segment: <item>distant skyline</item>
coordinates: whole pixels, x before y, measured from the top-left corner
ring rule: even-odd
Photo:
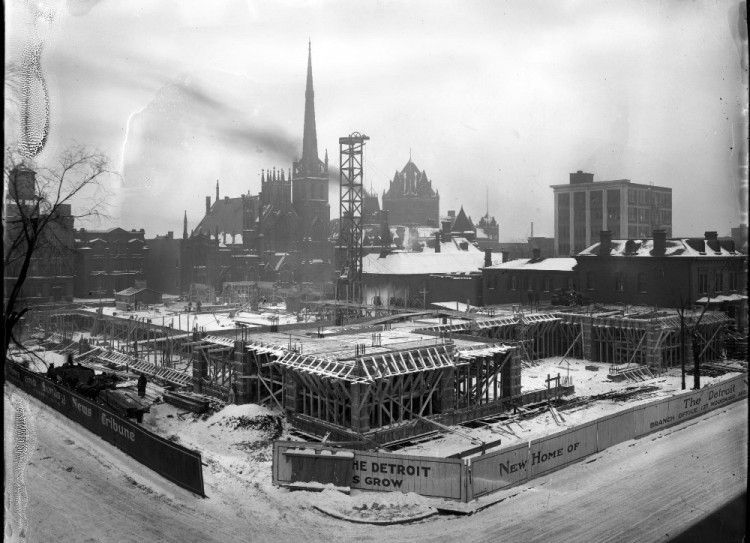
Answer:
[[[51,130],[40,160],[49,159],[74,140],[106,152],[122,176],[113,193],[112,223],[92,227],[145,228],[148,236],[181,231],[184,209],[191,228],[198,224],[219,179],[221,196],[259,193],[261,168],[289,168],[301,151],[308,38],[311,42],[319,155],[338,167],[338,138],[358,130],[371,138],[365,149],[365,184],[380,195],[411,156],[441,194],[441,215],[462,206],[476,223],[486,210],[498,220],[501,240],[525,239],[533,221],[535,235],[553,236],[553,185],[568,182],[568,173],[583,170],[595,174],[595,180],[623,179],[673,188],[673,234],[696,235],[712,229],[723,235],[747,217],[747,143],[746,37],[740,38],[739,2],[623,1],[399,1],[123,2],[86,0],[49,2],[45,13],[29,14],[29,4],[15,0],[6,3],[6,61],[18,59],[30,34],[44,37],[42,65],[50,94]],[[339,217],[337,177],[330,191],[331,218]],[[6,110],[6,143],[14,136]]]

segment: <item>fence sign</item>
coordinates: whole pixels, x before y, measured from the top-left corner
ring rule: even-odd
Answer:
[[[346,467],[351,470],[350,479],[345,486],[362,490],[413,492],[426,496],[462,499],[464,488],[464,465],[463,460],[362,451],[345,451],[328,447],[323,444],[305,443],[289,441],[278,441],[274,443],[273,483],[278,484],[287,484],[299,481],[297,473],[309,473],[308,468],[300,466],[300,461],[314,462],[320,455],[299,455],[300,448],[326,451],[330,454],[340,455],[343,451],[352,454],[351,464]],[[331,477],[330,473],[321,473],[317,479]]]
[[[597,426],[595,421],[587,424],[569,429],[569,430],[530,441],[530,477],[535,477],[554,470],[576,461],[597,451]]]
[[[8,380],[20,388],[89,430],[151,469],[178,485],[204,497],[201,457],[200,453],[171,442],[115,414],[104,407],[92,402],[76,393],[14,363],[6,364]]]
[[[529,452],[528,441],[524,443],[471,459],[471,479],[472,497],[476,498],[480,496],[526,480],[529,475]]]

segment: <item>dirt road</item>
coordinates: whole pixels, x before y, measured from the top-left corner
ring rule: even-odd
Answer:
[[[204,469],[208,499],[201,499],[155,475],[112,447],[11,385],[5,385],[5,432],[6,490],[16,488],[16,495],[6,494],[5,507],[25,514],[25,521],[15,514],[10,540],[17,540],[22,528],[28,542],[65,541],[99,542],[144,541],[307,541],[387,541],[391,543],[413,541],[571,541],[665,541],[741,494],[747,485],[747,400],[643,439],[623,443],[572,466],[504,492],[505,500],[469,517],[433,517],[417,524],[383,527],[352,524],[326,517],[283,491],[268,492],[253,485],[231,479],[230,475],[211,466]],[[28,417],[28,461],[21,486],[13,485],[13,459],[24,452],[13,435],[15,422]],[[18,489],[26,489],[28,504],[18,499]]]

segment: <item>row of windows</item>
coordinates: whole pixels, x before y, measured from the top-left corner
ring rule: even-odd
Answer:
[[[643,293],[648,292],[648,275],[645,273],[638,273],[634,285],[628,284],[629,282],[624,273],[619,272],[614,274],[614,290],[617,292],[624,292],[635,287],[636,292]],[[588,290],[597,290],[596,274],[592,271],[586,272],[585,287]]]
[[[703,295],[720,293],[724,292],[724,275],[723,271],[717,271],[713,272],[704,269],[699,271],[698,280],[698,292]],[[741,276],[741,272],[728,272],[728,290],[734,292],[739,290]]]
[[[565,285],[560,284],[556,285],[553,277],[547,275],[540,277],[519,276],[518,274],[510,274],[503,280],[496,275],[492,275],[488,277],[488,289],[496,289],[504,283],[506,291],[537,291],[550,292],[557,288],[564,286],[568,288],[574,288],[574,280],[572,277],[565,280]]]
[[[671,193],[645,189],[636,189],[630,188],[628,191],[628,205],[646,205],[669,206],[671,205]]]

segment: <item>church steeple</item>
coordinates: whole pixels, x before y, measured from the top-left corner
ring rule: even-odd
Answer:
[[[307,76],[305,96],[305,111],[304,120],[303,149],[301,162],[304,168],[309,171],[313,171],[319,162],[317,146],[317,140],[315,116],[314,105],[314,96],[311,57],[311,43],[309,40]]]

